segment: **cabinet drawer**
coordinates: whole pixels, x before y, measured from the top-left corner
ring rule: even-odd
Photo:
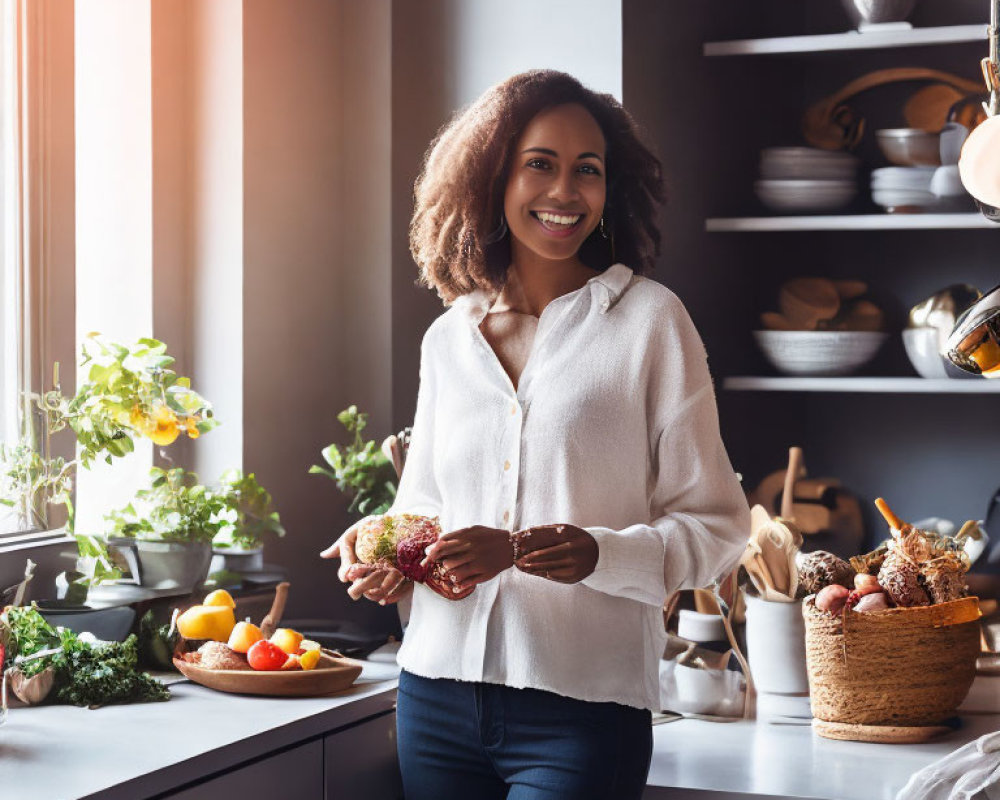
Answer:
[[[396,748],[395,711],[389,711],[382,715],[326,736],[324,740],[325,800],[401,800],[403,795]]]
[[[233,770],[192,787],[167,795],[163,800],[218,800],[222,798],[238,798],[293,797],[305,800],[323,798],[323,742],[319,739]]]

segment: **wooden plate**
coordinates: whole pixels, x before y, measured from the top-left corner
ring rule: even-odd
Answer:
[[[311,670],[265,671],[241,670],[210,670],[174,657],[173,664],[188,679],[205,687],[225,692],[256,695],[309,697],[329,695],[349,688],[362,672],[362,664],[346,657],[323,653],[318,665]]]
[[[841,740],[880,743],[909,744],[926,742],[957,729],[960,724],[956,717],[937,725],[919,726],[886,726],[830,722],[814,718],[812,725],[817,734],[825,738]]]

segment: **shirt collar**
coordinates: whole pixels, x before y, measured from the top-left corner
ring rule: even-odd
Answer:
[[[630,268],[619,262],[610,266],[603,272],[587,281],[603,295],[600,304],[600,312],[605,315],[617,302],[631,283],[634,273]],[[484,289],[476,289],[455,299],[452,305],[477,324],[485,317],[494,299]]]
[[[605,295],[600,307],[602,314],[606,314],[618,301],[631,283],[634,273],[630,268],[620,263],[616,263],[597,276],[591,279],[591,282],[603,288]]]

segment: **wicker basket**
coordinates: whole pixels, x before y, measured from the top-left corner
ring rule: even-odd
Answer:
[[[917,726],[934,724],[952,716],[968,692],[974,678],[980,642],[978,598],[972,597],[926,607],[890,609],[882,612],[858,613],[847,610],[840,616],[831,616],[816,609],[812,597],[803,603],[806,632],[806,656],[813,716],[829,722],[875,725]]]

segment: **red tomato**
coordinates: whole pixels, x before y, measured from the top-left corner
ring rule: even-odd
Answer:
[[[251,668],[260,671],[271,671],[280,670],[289,656],[276,645],[267,640],[261,640],[254,643],[247,652],[247,660]]]

